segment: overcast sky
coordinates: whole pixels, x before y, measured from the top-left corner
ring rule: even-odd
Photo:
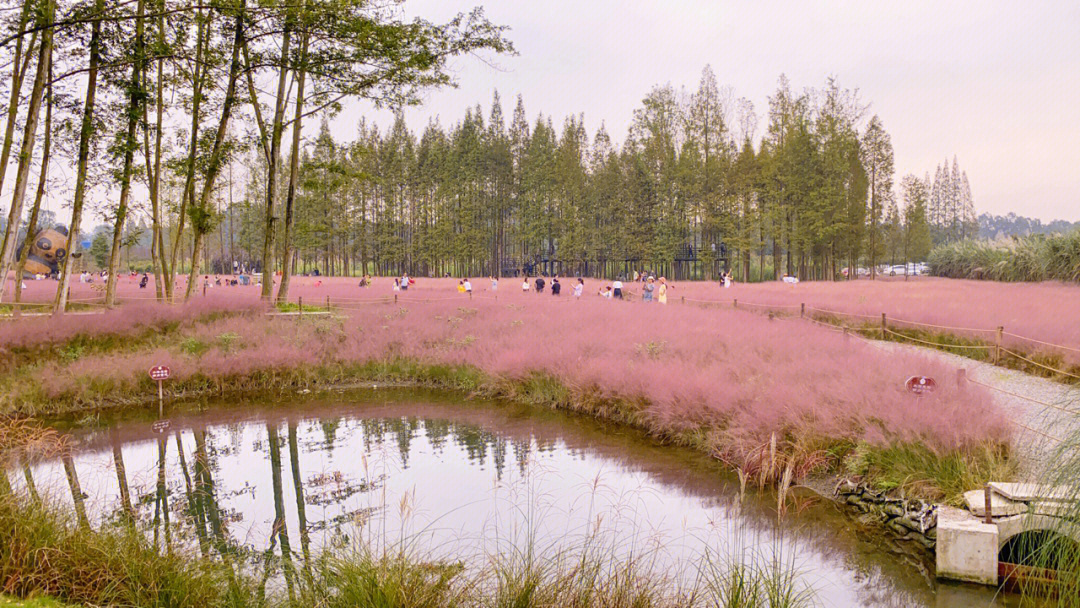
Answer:
[[[603,121],[616,141],[623,140],[633,111],[654,84],[696,88],[704,65],[711,65],[719,82],[753,101],[763,130],[768,96],[775,90],[780,73],[786,74],[795,90],[821,86],[833,74],[843,88],[857,88],[892,136],[898,178],[910,171],[920,176],[954,154],[969,176],[978,212],[1001,214],[1011,211],[1038,218],[1080,220],[1080,2],[774,2],[547,0],[543,2],[428,0],[407,0],[404,11],[440,22],[480,4],[493,22],[509,26],[518,56],[492,58],[496,67],[469,56],[452,63],[460,87],[428,93],[423,106],[405,112],[410,126],[418,131],[435,115],[447,126],[461,119],[466,108],[481,102],[487,113],[494,90],[498,89],[508,118],[520,92],[531,123],[538,112],[553,116],[557,126],[567,114],[583,113],[591,136]],[[387,125],[391,114],[357,102],[334,121],[337,134],[353,134],[360,115]]]

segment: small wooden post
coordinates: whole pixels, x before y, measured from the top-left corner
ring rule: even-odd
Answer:
[[[205,298],[207,291],[207,283],[204,281],[202,289],[202,294]]]
[[[1001,344],[1003,332],[1003,326],[998,326],[995,333],[995,343],[994,358],[993,362],[996,366],[1000,362],[1001,356]]]
[[[302,296],[298,296],[298,319],[302,320],[303,308],[302,300]]]
[[[886,313],[883,312],[881,315],[881,339],[883,340],[887,339],[887,322]]]
[[[331,308],[330,301],[330,297],[328,294],[326,297],[326,305],[325,305],[327,312],[329,312]]]
[[[733,307],[737,309],[738,305],[738,302],[737,298],[733,300]]]
[[[397,303],[398,301],[398,295],[396,292],[394,295],[394,302]]]
[[[800,306],[800,318],[803,318],[805,315],[805,310],[806,306],[805,303],[801,303]]]
[[[991,496],[991,489],[989,483],[984,488],[984,507],[985,511],[984,516],[984,523],[989,524],[993,523]]]

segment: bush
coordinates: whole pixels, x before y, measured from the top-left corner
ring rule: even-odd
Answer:
[[[938,276],[1003,281],[1033,281],[1054,280],[1080,282],[1080,229],[1067,234],[1053,235],[1034,235],[987,241],[965,240],[939,246],[930,253],[928,260],[932,273]]]

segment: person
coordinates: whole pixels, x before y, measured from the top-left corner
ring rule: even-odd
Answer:
[[[617,299],[623,299],[623,285],[622,281],[617,278],[612,285],[613,293],[612,291],[612,296]]]
[[[796,277],[786,273],[783,275],[782,282],[793,285],[797,284],[800,280]]]
[[[400,279],[395,277],[392,286],[392,290],[396,292],[401,290],[400,283]]]
[[[561,285],[557,277],[554,277],[552,281],[551,292],[553,296],[559,296],[561,291]]]
[[[653,300],[653,293],[655,289],[653,277],[649,277],[646,282],[643,286],[642,291],[642,301],[650,304]]]
[[[139,286],[141,290],[147,287],[148,281],[148,274],[144,272],[139,282]]]
[[[497,291],[498,287],[498,281],[496,277],[492,276],[489,277],[490,281],[491,287],[490,286],[491,291]]]
[[[521,288],[523,293],[527,293],[530,289],[530,284],[527,276],[524,277]]]
[[[633,272],[633,282],[637,283],[640,277],[640,276],[639,272],[635,269]]]
[[[576,284],[574,285],[572,294],[575,299],[578,299],[582,296],[584,284],[583,279],[579,277]]]
[[[733,282],[732,275],[731,271],[729,270],[725,273],[724,280],[724,288],[730,288]]]
[[[536,288],[536,294],[542,294],[544,290],[545,282],[542,276],[537,278],[535,282]]]
[[[407,273],[404,272],[399,284],[401,291],[405,291],[408,288],[410,281],[409,277]]]
[[[658,300],[660,304],[667,304],[667,293],[668,287],[666,283],[666,279],[664,277],[660,277],[658,291],[657,289]]]
[[[464,288],[464,292],[470,295],[472,294],[472,287],[471,282],[469,278],[465,278],[463,286]]]
[[[613,295],[612,288],[611,286],[605,286],[600,289],[598,293],[601,297],[608,299],[612,299]]]
[[[365,275],[363,276],[362,276],[359,282],[359,287],[364,288],[368,286],[367,276]]]
[[[459,280],[457,287],[457,291],[460,293],[464,293],[465,291],[465,286],[463,281]]]

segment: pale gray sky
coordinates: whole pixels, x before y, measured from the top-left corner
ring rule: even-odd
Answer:
[[[704,65],[711,64],[719,81],[754,102],[762,131],[768,95],[775,90],[780,73],[786,73],[794,88],[819,87],[833,74],[844,88],[857,88],[891,133],[898,178],[909,171],[921,175],[955,154],[970,177],[978,212],[1005,213],[1011,211],[1044,219],[1080,220],[1080,13],[1079,2],[855,2],[721,2],[705,0],[637,1],[591,0],[528,2],[497,0],[407,0],[404,10],[439,22],[480,3],[493,22],[508,25],[519,56],[495,58],[498,70],[470,56],[453,62],[460,88],[428,93],[424,106],[406,111],[409,126],[419,131],[433,115],[446,126],[461,119],[466,108],[481,102],[487,113],[494,89],[499,91],[508,117],[520,92],[531,122],[540,111],[559,124],[566,115],[584,113],[590,136],[604,120],[610,134],[621,142],[635,108],[653,85],[665,83],[695,89]],[[354,103],[334,123],[336,133],[352,133],[361,114],[387,125],[390,113]]]

